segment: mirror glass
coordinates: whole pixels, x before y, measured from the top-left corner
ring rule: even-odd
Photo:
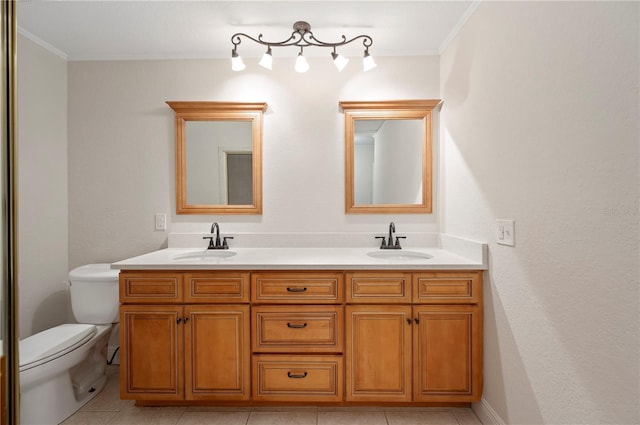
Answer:
[[[186,203],[194,205],[243,205],[252,204],[253,196],[252,173],[252,127],[251,122],[243,121],[186,121]]]
[[[261,175],[261,141],[262,115],[267,103],[197,102],[166,102],[174,109],[176,117],[176,210],[178,214],[260,214],[262,210]]]
[[[438,100],[411,100],[407,101],[361,102],[339,102],[345,113],[346,183],[346,213],[432,213],[432,146],[431,111],[441,102]]]
[[[356,205],[383,204],[422,204],[422,120],[355,120],[354,127],[354,199]]]

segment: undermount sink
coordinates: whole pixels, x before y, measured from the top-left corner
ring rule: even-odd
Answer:
[[[376,258],[394,260],[419,260],[430,259],[434,256],[424,253],[415,251],[395,250],[380,250],[376,251],[368,252],[367,255],[371,257]]]
[[[180,254],[173,257],[172,260],[176,261],[185,260],[205,260],[222,259],[231,257],[236,255],[237,253],[233,251],[225,250],[200,250],[196,251],[193,251]]]

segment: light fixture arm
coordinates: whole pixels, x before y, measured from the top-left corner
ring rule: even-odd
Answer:
[[[231,39],[235,51],[238,45],[241,44],[242,36],[257,43],[269,47],[278,47],[295,46],[306,47],[310,46],[323,47],[329,47],[333,48],[349,44],[357,40],[362,39],[363,46],[367,49],[374,43],[370,36],[362,34],[348,40],[344,35],[341,36],[342,40],[334,43],[326,42],[320,40],[313,35],[310,24],[304,21],[299,21],[293,24],[293,31],[290,37],[285,40],[277,42],[275,41],[266,41],[262,39],[263,35],[259,34],[258,39],[244,33],[237,33],[232,36]]]

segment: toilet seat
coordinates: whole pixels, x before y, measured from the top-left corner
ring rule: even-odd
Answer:
[[[95,325],[85,324],[63,324],[28,337],[20,341],[19,346],[20,364],[19,371],[22,372],[30,369],[59,357],[73,350],[87,342],[97,333],[97,329]]]

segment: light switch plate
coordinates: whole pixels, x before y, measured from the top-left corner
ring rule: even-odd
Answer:
[[[510,246],[515,246],[515,224],[514,220],[504,220],[500,219],[496,221],[496,239],[498,244]]]
[[[166,230],[166,214],[162,213],[156,213],[155,216],[155,230]]]

